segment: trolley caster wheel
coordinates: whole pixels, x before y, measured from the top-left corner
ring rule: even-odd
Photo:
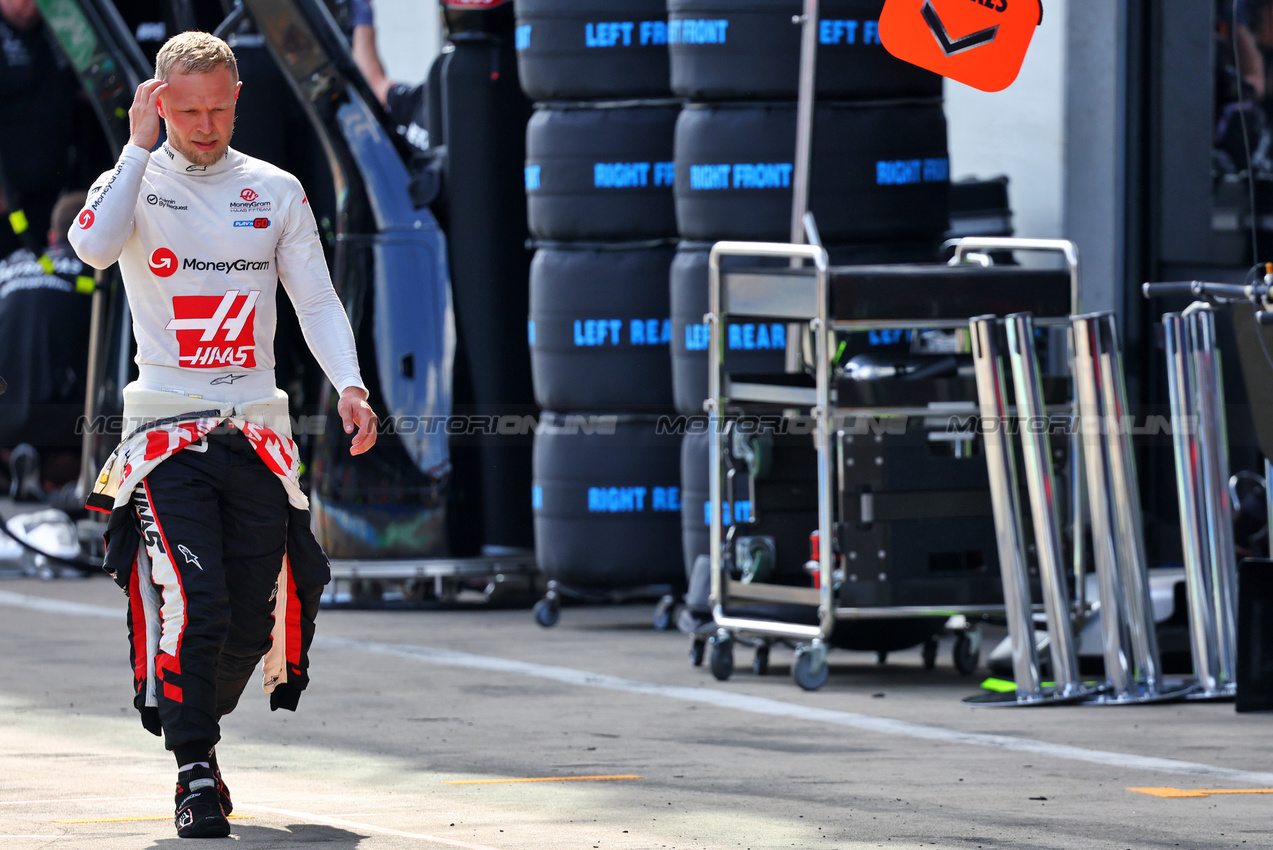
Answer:
[[[351,600],[357,604],[378,603],[383,602],[384,586],[382,581],[369,579],[356,579],[351,582],[350,589]]]
[[[769,667],[769,647],[763,644],[756,649],[752,665],[753,673],[758,676],[762,676],[767,675]]]
[[[746,583],[764,583],[773,572],[776,564],[776,551],[770,539],[759,537],[741,539],[736,548],[735,559],[741,570],[741,582]]]
[[[747,466],[749,476],[754,479],[763,479],[767,477],[772,467],[773,451],[773,437],[767,434],[751,435],[735,432],[732,437],[731,453],[735,458],[744,462]]]
[[[706,640],[701,638],[696,638],[692,640],[689,655],[691,665],[695,667],[700,667],[704,661],[706,646]]]
[[[671,595],[662,597],[656,606],[653,616],[653,628],[658,631],[669,631],[675,623],[676,603],[675,597]]]
[[[556,625],[559,619],[560,611],[560,603],[555,599],[544,598],[536,602],[533,608],[533,613],[536,623],[545,628],[550,628]]]
[[[711,647],[710,656],[710,668],[713,675],[718,681],[727,681],[734,671],[733,642],[729,634],[719,633],[708,639]]]
[[[422,602],[427,601],[432,597],[434,588],[431,580],[409,579],[403,582],[401,588],[401,594],[404,601],[413,602]]]
[[[924,643],[922,650],[922,656],[923,666],[925,670],[933,670],[936,666],[939,647],[939,640],[937,636],[930,636]]]
[[[952,658],[954,665],[958,672],[964,675],[972,675],[980,664],[981,634],[979,629],[960,633],[956,639],[952,653]]]
[[[794,680],[799,687],[807,691],[815,691],[822,687],[829,678],[829,669],[826,663],[825,652],[825,647],[820,646],[800,647],[796,653],[792,668],[792,675]]]

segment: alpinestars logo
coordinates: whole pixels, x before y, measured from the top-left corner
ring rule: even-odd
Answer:
[[[152,252],[148,262],[149,268],[157,277],[169,277],[177,271],[179,264],[178,257],[169,249],[161,247]]]
[[[183,544],[179,544],[177,548],[179,552],[183,555],[187,564],[192,564],[201,571],[203,570],[198,558],[190,549]]]
[[[173,318],[166,326],[167,330],[174,331],[179,345],[179,364],[185,368],[224,369],[228,367],[256,368],[254,335],[255,305],[260,294],[258,290],[243,292],[231,290],[220,296],[173,296]]]

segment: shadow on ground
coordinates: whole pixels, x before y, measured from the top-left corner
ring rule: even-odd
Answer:
[[[237,839],[238,846],[269,848],[310,844],[322,844],[333,850],[358,847],[367,836],[331,826],[312,824],[295,824],[282,828],[276,828],[246,824],[241,821],[232,821],[232,837]],[[173,836],[152,843],[151,848],[189,848],[190,842]]]

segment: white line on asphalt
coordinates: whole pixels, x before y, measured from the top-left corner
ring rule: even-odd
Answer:
[[[885,734],[1034,754],[1116,767],[1229,780],[1257,785],[1273,785],[1273,773],[1246,771],[1171,759],[1133,755],[1044,742],[1011,736],[961,731],[860,714],[820,708],[708,688],[694,688],[637,681],[572,669],[426,647],[372,642],[330,637],[317,637],[314,644],[329,649],[342,649],[398,656],[441,665],[529,676],[579,686],[656,696],[787,719],[799,719]]]
[[[46,835],[21,835],[15,834],[13,835],[0,835],[0,839],[15,839],[38,840],[51,840],[67,838],[72,836],[66,834]]]
[[[117,609],[52,599],[31,595],[0,591],[0,603],[7,606],[39,611],[85,617],[97,617],[113,619],[123,622],[125,613],[123,604]]]
[[[428,835],[397,830],[343,819],[304,812],[270,807],[253,804],[242,803],[236,805],[236,809],[245,808],[313,822],[359,830],[390,836],[408,838],[468,850],[499,850],[485,845],[475,844]]]
[[[362,641],[331,637],[315,637],[315,646],[404,657],[434,664],[528,676],[576,686],[656,696],[763,715],[804,720],[891,735],[1034,754],[1113,767],[1228,780],[1255,786],[1273,786],[1273,773],[1240,770],[1184,761],[1089,749],[1010,736],[968,732],[810,706],[708,688],[690,688],[625,679],[573,669],[427,647]],[[82,616],[121,617],[114,609],[0,591],[0,605]]]

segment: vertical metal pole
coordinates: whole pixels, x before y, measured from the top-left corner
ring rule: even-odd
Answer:
[[[804,244],[803,218],[808,209],[809,185],[815,98],[817,38],[819,14],[819,0],[804,0],[803,6],[799,85],[797,109],[797,125],[793,185],[793,201],[790,225],[790,241],[794,244]],[[791,263],[793,268],[799,266],[801,259],[793,258]]]
[[[980,316],[970,320],[974,363],[993,510],[1018,701],[1026,701],[1043,698],[1035,639],[1015,462],[1011,441],[1008,436],[1009,422],[1003,367],[1003,357],[997,334],[998,328],[995,316]]]
[[[709,313],[704,317],[709,329],[709,382],[707,403],[709,438],[709,500],[711,517],[709,547],[710,569],[710,590],[709,605],[713,608],[724,603],[722,573],[723,568],[721,547],[723,543],[722,492],[721,470],[722,406],[721,370],[724,362],[723,306],[720,256],[714,249],[709,256]]]
[[[94,467],[94,436],[97,432],[96,423],[96,399],[98,386],[98,369],[102,332],[105,319],[105,293],[99,288],[95,287],[91,297],[91,311],[86,372],[85,407],[85,425],[81,442],[81,465],[77,488],[77,497],[82,500],[87,498],[93,488],[98,472]]]
[[[1202,491],[1197,433],[1192,420],[1196,413],[1198,396],[1193,380],[1190,338],[1185,321],[1179,313],[1168,313],[1163,318],[1176,480],[1185,567],[1192,657],[1195,676],[1205,692],[1215,692],[1219,684],[1218,675],[1219,665],[1212,614],[1207,552],[1205,548],[1205,518],[1199,497]]]
[[[1047,619],[1054,678],[1058,692],[1066,694],[1081,686],[1071,621],[1071,609],[1063,575],[1064,565],[1063,546],[1046,406],[1043,394],[1040,368],[1034,341],[1034,327],[1030,314],[1012,314],[1006,318],[1007,340],[1014,384],[1014,393],[1020,415],[1024,466],[1031,506],[1040,576]]]
[[[1077,398],[1071,408],[1070,456],[1069,460],[1071,495],[1071,530],[1073,543],[1072,560],[1075,612],[1079,616],[1085,616],[1087,609],[1087,589],[1086,585],[1087,565],[1085,540],[1087,524],[1086,480],[1084,470],[1084,450]]]
[[[832,426],[832,412],[830,392],[829,313],[830,306],[829,295],[828,262],[825,250],[819,249],[819,256],[815,258],[818,315],[814,323],[816,374],[816,409],[812,411],[816,424],[817,475],[819,494],[819,549],[820,599],[819,622],[823,639],[828,638],[834,625],[834,529],[832,511],[834,496],[832,490],[830,433]]]
[[[1104,436],[1111,460],[1112,502],[1117,523],[1120,573],[1124,587],[1128,625],[1131,633],[1135,678],[1146,685],[1151,693],[1158,691],[1161,685],[1161,663],[1147,570],[1141,507],[1130,429],[1132,419],[1129,409],[1121,354],[1114,313],[1105,313],[1096,321],[1102,366],[1099,373],[1100,389],[1104,396],[1107,427]]]
[[[1214,313],[1207,310],[1185,311],[1193,345],[1191,352],[1199,397],[1196,407],[1200,425],[1198,441],[1202,463],[1210,570],[1211,604],[1220,666],[1218,672],[1222,683],[1236,682],[1236,621],[1237,599],[1236,557],[1228,488],[1229,474],[1228,449],[1220,355],[1216,345]]]
[[[1087,474],[1087,493],[1091,511],[1092,539],[1098,577],[1106,674],[1115,691],[1115,699],[1132,696],[1133,671],[1131,661],[1125,649],[1123,588],[1119,573],[1116,545],[1117,523],[1110,500],[1113,490],[1110,473],[1112,466],[1108,445],[1102,434],[1106,427],[1103,398],[1100,389],[1099,324],[1100,314],[1074,317],[1072,323],[1075,360],[1073,372],[1078,389],[1080,417],[1079,428],[1083,442],[1083,453]]]
[[[1072,494],[1072,516],[1074,591],[1075,612],[1077,616],[1085,616],[1087,609],[1087,587],[1086,583],[1087,563],[1085,540],[1087,510],[1085,493],[1086,481],[1083,472],[1083,444],[1081,431],[1077,426],[1079,422],[1078,394],[1074,392],[1071,406],[1072,426],[1070,467]],[[1078,245],[1065,240],[1063,251],[1070,274],[1071,292],[1070,316],[1077,316],[1083,312],[1082,293]],[[1067,328],[1066,341],[1068,364],[1072,366],[1074,359],[1074,338],[1071,330]]]

